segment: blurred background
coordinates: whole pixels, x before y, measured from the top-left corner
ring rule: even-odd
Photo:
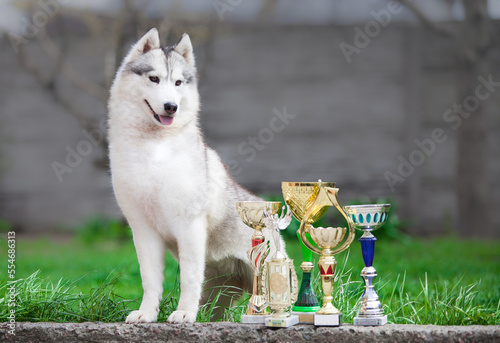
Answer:
[[[106,105],[109,87],[119,63],[132,44],[152,27],[158,27],[163,45],[173,45],[184,31],[190,34],[197,60],[202,107],[201,121],[208,144],[218,151],[237,181],[258,194],[281,194],[280,181],[337,181],[341,204],[363,201],[391,201],[408,234],[416,236],[458,235],[463,237],[492,238],[500,237],[500,158],[500,0],[312,0],[308,1],[236,0],[187,1],[123,0],[8,0],[0,2],[0,226],[31,234],[70,230],[96,214],[121,219],[111,186],[107,160]]]

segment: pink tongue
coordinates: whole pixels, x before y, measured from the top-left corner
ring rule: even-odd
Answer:
[[[160,115],[159,118],[161,122],[163,125],[167,125],[167,126],[171,124],[172,124],[173,120],[173,117],[169,116],[164,116]]]

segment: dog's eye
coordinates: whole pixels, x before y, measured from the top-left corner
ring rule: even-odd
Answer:
[[[176,86],[180,86],[182,83],[182,81],[181,80],[177,80],[175,83]]]
[[[155,76],[150,76],[149,79],[151,82],[158,83],[160,82],[159,77]]]

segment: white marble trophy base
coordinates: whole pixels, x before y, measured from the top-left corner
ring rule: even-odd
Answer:
[[[355,317],[354,320],[353,324],[356,326],[378,326],[385,325],[387,322],[387,315],[383,315],[385,316],[377,317]]]
[[[317,326],[340,326],[341,322],[341,314],[330,314],[326,315],[320,314],[315,314],[314,317],[314,325]]]
[[[286,317],[282,318],[269,316],[266,320],[266,326],[269,327],[285,327],[283,328],[289,327],[295,325],[299,323],[299,316],[295,315],[291,315],[290,317]]]
[[[266,323],[266,319],[269,318],[269,315],[242,315],[242,323],[245,324],[264,324]]]

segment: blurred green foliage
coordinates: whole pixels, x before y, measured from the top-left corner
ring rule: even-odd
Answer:
[[[103,216],[97,216],[89,219],[80,226],[76,228],[77,236],[84,242],[89,244],[101,241],[108,241],[124,242],[131,241],[132,237],[132,233],[128,224],[123,220],[114,219]]]
[[[7,233],[7,232],[12,231],[12,227],[10,223],[6,220],[0,218],[0,234]]]

